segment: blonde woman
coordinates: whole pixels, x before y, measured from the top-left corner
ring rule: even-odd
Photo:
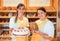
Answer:
[[[26,27],[30,27],[29,26],[28,18],[24,17],[25,9],[25,8],[24,4],[20,4],[22,3],[18,4],[17,9],[17,11],[16,16],[15,16],[11,18],[10,19],[9,26],[11,31],[14,29],[16,29],[14,28],[18,29]],[[14,36],[12,41],[18,41],[16,37],[16,35],[12,35]],[[20,38],[19,41],[22,41],[20,40],[25,41],[27,40],[23,40],[26,38],[24,38]],[[11,33],[13,32],[10,32],[10,34]]]

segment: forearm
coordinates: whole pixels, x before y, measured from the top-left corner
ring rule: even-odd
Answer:
[[[10,29],[9,32],[11,35],[12,33],[13,28],[8,28]]]
[[[53,38],[44,33],[39,33],[41,36],[51,41],[53,40]]]

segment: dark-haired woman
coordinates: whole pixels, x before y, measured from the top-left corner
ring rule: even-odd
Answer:
[[[24,13],[25,13],[25,7],[24,4],[22,4],[20,3],[20,4],[18,4],[18,6],[17,6],[17,14],[16,14],[17,15],[11,18],[10,18],[9,26],[11,31],[13,30],[14,28],[18,28],[18,29],[23,27],[29,27],[29,22],[28,22],[28,19],[26,17],[24,17]],[[15,35],[13,36],[14,39],[12,41],[18,41],[18,40],[16,40],[16,38]],[[21,38],[19,41],[24,41],[24,38]],[[21,37],[21,36],[20,37]],[[15,40],[14,40],[15,39]]]
[[[31,37],[33,37],[32,40],[33,41],[52,41],[54,37],[54,27],[53,23],[49,20],[47,18],[47,14],[45,8],[41,7],[42,8],[38,8],[37,11],[39,19],[35,22],[38,26],[38,28],[39,30],[32,33],[35,33],[36,35],[35,35],[36,37],[34,40],[34,36]],[[36,36],[38,33],[39,36],[41,37]],[[40,40],[38,39],[40,38]]]

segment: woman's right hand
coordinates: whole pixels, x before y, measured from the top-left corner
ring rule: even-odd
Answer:
[[[10,31],[14,30],[12,29],[14,28],[10,28]]]
[[[30,32],[33,34],[34,32],[34,30]]]

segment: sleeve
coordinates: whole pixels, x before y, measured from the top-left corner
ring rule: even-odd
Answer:
[[[14,22],[14,18],[10,18],[9,24],[9,28],[13,28]]]
[[[44,31],[44,33],[49,34],[47,35],[53,38],[54,36],[54,27],[53,23],[48,23],[45,28]]]
[[[29,23],[28,19],[26,19],[27,23],[26,21],[27,25],[27,27],[29,27]]]

